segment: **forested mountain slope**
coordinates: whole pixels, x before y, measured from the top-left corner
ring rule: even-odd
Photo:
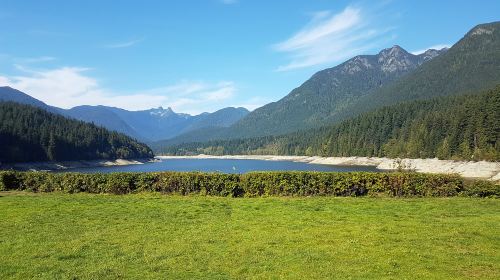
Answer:
[[[257,109],[231,127],[231,137],[242,137],[266,135],[275,135],[307,128],[317,127],[333,122],[336,114],[348,108],[361,97],[369,94],[383,86],[411,72],[423,63],[434,58],[446,50],[430,50],[420,55],[414,55],[397,46],[385,49],[374,55],[365,55],[357,56],[337,66],[317,72],[312,77],[279,101],[271,103]]]
[[[340,156],[378,156],[419,158],[438,157],[444,159],[487,160],[500,161],[500,85],[493,90],[476,95],[450,96],[421,101],[411,101],[381,108],[329,127],[298,132],[282,136],[271,136],[255,138],[220,141],[213,141],[202,143],[191,143],[168,147],[156,146],[157,152],[179,155],[184,154],[256,154]]]
[[[0,87],[0,101],[8,101],[35,106],[45,110],[65,116],[102,126],[110,130],[120,132],[142,141],[153,141],[171,138],[183,133],[198,129],[211,128],[224,128],[230,126],[248,114],[248,110],[244,108],[227,107],[211,113],[204,113],[196,115],[192,115],[174,112],[171,108],[165,108],[160,107],[147,110],[131,111],[119,108],[106,106],[93,106],[87,105],[77,106],[70,109],[64,109],[48,105],[41,101],[32,97],[25,93],[9,87]]]
[[[123,134],[109,131],[102,127],[58,115],[36,107],[12,102],[0,102],[0,162],[50,161],[103,159],[132,158],[151,158],[153,154],[150,148]]]

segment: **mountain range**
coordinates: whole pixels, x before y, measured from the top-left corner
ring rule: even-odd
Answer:
[[[309,129],[337,123],[384,106],[412,100],[425,99],[441,96],[470,93],[475,94],[494,87],[500,82],[500,22],[479,25],[473,28],[460,40],[449,49],[437,50],[429,50],[419,55],[414,55],[397,46],[383,50],[376,55],[357,56],[335,67],[320,71],[279,101],[268,104],[255,110],[228,128],[192,131],[168,140],[158,143],[159,147],[183,143],[230,139],[247,138],[269,135],[282,135],[290,132]]]
[[[468,94],[479,94],[500,84],[500,21],[474,27],[449,49],[430,50],[418,55],[412,54],[397,45],[383,50],[374,55],[359,55],[337,66],[318,72],[279,101],[270,103],[250,112],[243,108],[225,108],[213,113],[205,113],[194,116],[172,112],[171,108],[158,108],[141,111],[129,111],[118,108],[102,106],[80,106],[69,109],[63,109],[50,106],[23,93],[8,87],[0,87],[0,99],[33,105],[69,117],[97,124],[144,141],[153,142],[158,151],[165,147],[182,143],[216,140],[245,139],[263,136],[275,136],[329,126],[385,106],[416,100],[428,99],[440,96]]]
[[[245,137],[282,134],[302,129],[321,126],[335,121],[335,116],[353,104],[362,96],[369,95],[378,89],[411,72],[424,63],[445,52],[447,50],[429,50],[419,55],[413,55],[397,45],[391,48],[385,49],[374,55],[365,55],[357,56],[337,66],[317,72],[312,77],[279,101],[271,103],[257,109],[232,127],[230,134],[235,137]]]
[[[70,109],[64,109],[48,105],[43,102],[32,97],[25,93],[9,87],[0,87],[0,101],[10,101],[34,106],[68,117],[99,125],[111,130],[123,133],[142,141],[154,141],[171,138],[178,135],[192,130],[206,128],[218,128],[227,127],[233,124],[249,113],[247,109],[241,107],[237,108],[232,107],[224,108],[212,113],[204,113],[192,116],[188,114],[176,113],[170,108],[165,109],[161,107],[140,111],[130,111],[118,108],[105,106],[89,106],[87,105],[74,107]]]
[[[363,55],[357,56],[337,66],[317,72],[312,77],[278,101],[267,104],[253,111],[230,127],[218,128],[203,128],[187,132],[168,140],[162,141],[163,145],[169,146],[181,143],[205,141],[221,139],[230,139],[245,138],[269,135],[280,135],[295,131],[327,125],[337,121],[336,117],[350,107],[362,97],[370,94],[384,86],[410,73],[426,62],[446,52],[447,48],[439,50],[430,49],[423,53],[418,55],[411,54],[396,44],[395,46],[380,51],[377,55]]]

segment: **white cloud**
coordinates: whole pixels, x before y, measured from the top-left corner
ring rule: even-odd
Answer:
[[[339,61],[343,59],[351,57],[374,47],[374,42],[379,42],[382,35],[387,33],[388,29],[375,28],[370,20],[370,16],[366,14],[359,8],[351,7],[347,7],[341,13],[333,14],[329,11],[324,11],[314,14],[310,22],[295,34],[288,39],[273,46],[276,51],[289,53],[291,57],[291,61],[287,64],[278,67],[277,71],[285,71]]]
[[[137,44],[138,43],[142,42],[145,39],[141,38],[143,39],[128,40],[130,41],[121,42],[110,44],[105,45],[104,47],[107,48],[112,49],[121,48],[125,48],[130,47]]]
[[[237,89],[234,83],[225,81],[214,83],[210,83],[198,81],[191,82],[186,80],[173,85],[131,93],[118,93],[102,87],[96,79],[86,74],[91,69],[76,67],[65,67],[48,70],[35,70],[19,67],[23,74],[16,76],[0,76],[0,86],[7,85],[22,91],[50,105],[65,108],[69,108],[80,105],[102,105],[118,107],[130,110],[140,110],[158,107],[158,106],[171,107],[178,112],[195,114],[205,111],[215,111],[232,102]]]
[[[434,45],[427,48],[414,51],[411,52],[412,54],[417,55],[421,54],[430,49],[440,50],[441,49],[446,48],[450,48],[451,46],[451,44],[437,44],[439,45]]]
[[[10,82],[9,79],[8,79],[5,77],[0,76],[0,85],[9,85]]]

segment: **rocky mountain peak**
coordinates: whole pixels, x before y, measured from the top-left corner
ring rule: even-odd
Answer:
[[[167,107],[167,109],[164,109],[161,105],[160,107],[153,109],[150,110],[150,114],[154,116],[163,117],[169,116],[176,113],[172,110],[172,108],[171,107]]]
[[[409,53],[408,52],[398,45],[394,45],[393,47],[384,49],[381,51],[380,51],[378,55],[380,60],[381,58],[384,59],[392,57],[403,57],[409,55]]]
[[[447,48],[443,48],[439,50],[433,49],[429,49],[425,51],[425,52],[418,55],[419,57],[423,59],[424,62],[430,60],[447,51],[449,49]]]
[[[381,66],[382,71],[386,72],[405,71],[413,67],[415,63],[412,61],[411,57],[412,55],[398,45],[394,45],[393,47],[382,50],[378,55],[378,62]]]

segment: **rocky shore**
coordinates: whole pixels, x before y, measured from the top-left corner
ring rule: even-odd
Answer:
[[[177,159],[181,158],[200,159],[249,159],[279,161],[288,161],[305,162],[311,164],[338,165],[339,166],[350,166],[354,165],[361,166],[374,166],[382,170],[395,170],[402,169],[425,173],[444,173],[446,174],[455,173],[467,178],[475,178],[486,179],[494,181],[500,181],[500,162],[472,161],[464,161],[440,160],[435,158],[425,159],[398,159],[367,157],[331,157],[287,156],[257,155],[232,155],[222,156],[199,155],[195,156],[157,156],[158,159]]]
[[[74,161],[52,162],[38,162],[18,163],[4,164],[0,165],[0,170],[9,170],[11,169],[23,171],[52,171],[69,169],[76,168],[92,167],[107,166],[117,166],[137,164],[145,164],[143,163],[154,161],[154,159],[117,159],[115,160],[88,160]]]

